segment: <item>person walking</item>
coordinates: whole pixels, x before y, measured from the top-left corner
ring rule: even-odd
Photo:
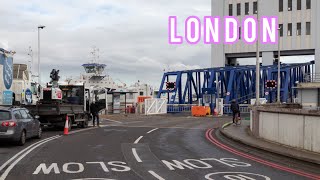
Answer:
[[[240,116],[240,109],[239,105],[234,98],[231,103],[231,109],[233,113],[233,123],[237,125],[238,120]]]
[[[90,109],[93,119],[93,126],[95,126],[95,122],[97,119],[97,126],[100,127],[99,122],[99,113],[98,115],[99,111],[98,113],[98,108],[96,103],[92,103],[90,107]]]

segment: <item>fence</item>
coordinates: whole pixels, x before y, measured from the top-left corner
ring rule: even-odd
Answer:
[[[145,99],[145,115],[163,114],[166,114],[167,112],[167,101],[166,99],[154,98],[152,99]]]
[[[192,106],[196,106],[198,105],[190,104],[168,104],[167,107],[167,112],[170,113],[188,112],[191,112]]]
[[[304,77],[304,81],[307,82],[320,82],[320,74],[318,73],[314,73],[310,74],[306,74]]]
[[[240,113],[244,114],[246,113],[250,113],[249,105],[247,104],[241,104],[239,105],[240,111]],[[231,107],[230,109],[231,105],[229,104],[224,104],[223,110],[224,114],[232,114]]]

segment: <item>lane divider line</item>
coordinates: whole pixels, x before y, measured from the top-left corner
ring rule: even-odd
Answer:
[[[149,170],[151,171],[148,171],[149,173],[159,180],[166,180],[153,171]]]
[[[137,139],[135,139],[137,140],[133,143],[136,144],[144,137],[142,136],[141,136]]]
[[[22,150],[16,154],[8,160],[3,164],[2,164],[0,168],[0,172],[12,161],[17,157],[29,149],[38,144],[44,141],[51,139],[55,137],[59,137],[59,135],[55,135],[57,136],[53,136],[42,140],[34,143],[27,147]]]
[[[136,149],[137,148],[132,148],[132,152],[134,156],[137,161],[138,162],[142,162],[142,161],[138,155]]]
[[[153,129],[147,132],[147,134],[148,134],[160,128],[156,128],[154,129]]]
[[[22,155],[11,164],[0,177],[0,180],[5,180],[5,179],[7,176],[17,163],[18,163],[26,156],[35,149],[41,145],[53,140],[61,137],[62,136],[58,136],[47,140],[40,143],[35,146],[34,146]]]
[[[295,174],[312,179],[316,180],[320,180],[320,176],[312,174],[290,168],[280,165],[264,160],[250,155],[244,153],[236,150],[232,148],[221,143],[215,139],[212,135],[213,129],[208,129],[206,133],[206,137],[210,142],[223,149],[237,155],[245,158],[271,167],[277,169]]]

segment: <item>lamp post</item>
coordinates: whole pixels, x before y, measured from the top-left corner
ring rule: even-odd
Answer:
[[[41,80],[40,65],[40,29],[44,29],[46,27],[42,25],[41,25],[39,26],[38,27],[38,81],[40,82],[38,82],[41,87]]]
[[[278,32],[278,74],[277,89],[277,103],[280,104],[281,102],[281,96],[280,98],[281,94],[280,89],[281,85],[280,74],[280,65],[281,67],[280,59],[281,55],[280,54],[280,32],[281,28],[279,25]]]
[[[257,18],[258,24],[257,33],[256,50],[256,103],[254,104],[259,105],[260,103],[260,93],[259,95],[260,91],[260,60],[259,43],[259,0],[257,0]]]

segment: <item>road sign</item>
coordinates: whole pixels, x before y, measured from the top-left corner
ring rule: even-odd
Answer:
[[[8,90],[4,91],[3,92],[3,103],[2,101],[3,105],[12,105],[13,94],[12,91]]]
[[[265,95],[268,96],[269,94],[269,92],[265,92]]]
[[[230,92],[227,92],[227,96],[231,95],[230,94]]]
[[[32,91],[28,88],[27,90],[26,88],[25,94],[25,98],[26,104],[32,104]]]
[[[277,86],[277,82],[274,80],[267,80],[265,84],[265,87],[268,88],[276,88]]]

